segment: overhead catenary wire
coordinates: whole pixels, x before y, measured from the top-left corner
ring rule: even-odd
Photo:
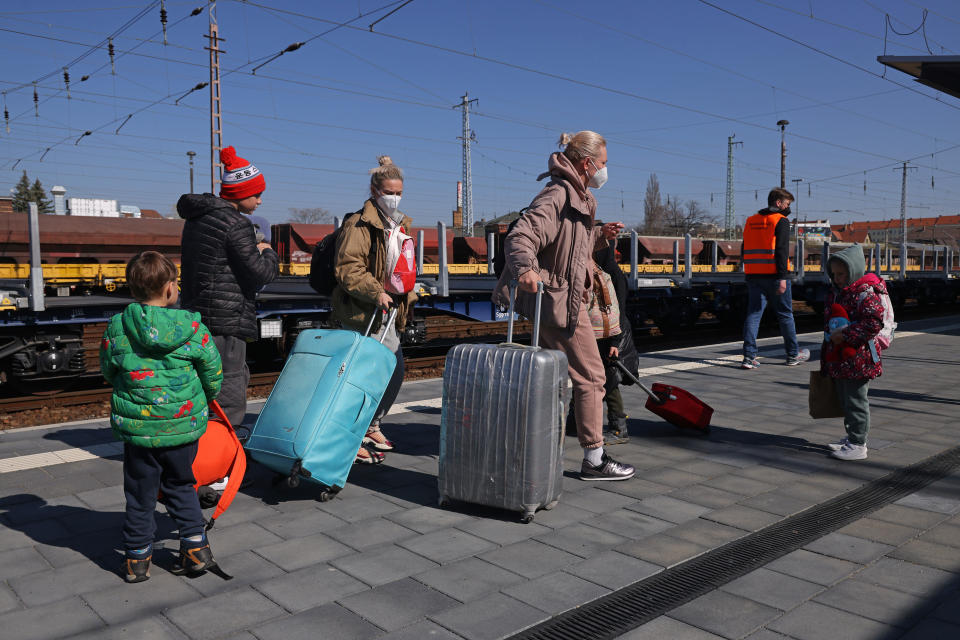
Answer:
[[[129,27],[122,27],[107,38],[93,45],[86,43],[13,29],[0,27],[0,31],[67,44],[87,47],[87,51],[59,68],[32,81],[18,84],[6,90],[12,93],[28,87],[32,84],[44,81],[58,74],[65,67],[74,67],[82,61],[97,51],[106,50],[110,54],[111,41],[113,36]],[[134,55],[142,57],[203,67],[207,66],[196,63],[139,53],[135,53],[136,49],[153,40],[148,38],[126,50],[113,48],[111,64],[125,55]],[[172,24],[171,28],[189,18],[199,14],[203,9],[195,9],[189,14],[184,16]],[[87,81],[93,74],[86,74],[81,77],[81,82]],[[106,64],[98,68],[98,71],[106,66]]]
[[[691,54],[686,51],[638,35],[618,26],[606,24],[588,16],[576,13],[546,0],[532,0],[538,3],[581,20],[627,37],[664,50],[676,55],[688,58],[704,65],[721,70],[735,76],[758,84],[765,87],[771,87],[774,91],[774,97],[778,90],[784,93],[802,98],[815,104],[784,110],[786,112],[823,106],[863,118],[872,120],[890,127],[901,129],[917,135],[929,136],[929,134],[908,129],[899,124],[881,120],[872,115],[854,111],[836,106],[840,101],[827,102],[810,97],[796,91],[775,85],[771,85],[769,79],[753,77],[743,72]],[[762,0],[756,0],[765,4],[772,4]],[[756,117],[758,116],[742,116],[742,118]]]
[[[960,107],[944,101],[937,96],[926,93],[908,85],[893,80],[864,67],[814,46],[736,13],[707,0],[696,0],[700,3],[782,38],[834,60],[842,64],[853,68],[879,79],[885,80],[912,92],[954,109],[960,110]]]
[[[86,51],[59,68],[35,79],[31,82],[41,82],[57,74],[63,66],[72,67],[74,66],[108,44],[112,47],[112,38],[130,27],[150,12],[153,8],[159,4],[159,0],[152,2],[121,26],[95,45],[90,46]],[[26,83],[14,88],[10,91],[15,91],[30,85],[30,83]],[[3,31],[18,33],[17,31],[9,29],[3,29]]]
[[[754,128],[773,130],[774,128],[734,117],[712,113],[704,110],[646,96],[640,94],[550,72],[486,56],[482,56],[443,46],[391,34],[376,31],[372,34],[453,54],[499,65],[599,90],[610,93],[672,108],[741,124]],[[275,11],[327,23],[333,21],[306,14],[270,7],[248,0],[244,0],[245,3]],[[853,148],[808,136],[804,139],[853,151]],[[880,154],[856,150],[867,155],[889,158]],[[364,30],[346,25],[346,29]],[[915,90],[905,85],[899,85],[914,91]],[[922,92],[917,92],[927,97],[932,97]],[[698,1],[710,4],[704,0]]]
[[[552,126],[551,128],[553,128]],[[554,129],[555,129],[555,128],[554,127]],[[86,148],[86,145],[85,146]]]
[[[388,37],[457,54],[479,59],[510,67],[580,84],[623,95],[723,120],[731,121],[762,129],[771,129],[769,127],[729,116],[714,114],[698,109],[651,98],[637,94],[582,81],[508,62],[471,54],[457,50],[379,32],[373,32],[377,35]],[[337,28],[347,28],[363,32],[365,31],[349,24],[360,18],[398,3],[395,2],[342,23],[304,14],[262,5],[255,2],[244,1],[244,3],[271,11],[299,16],[334,25],[334,27],[310,38],[306,42],[313,40]],[[851,147],[799,134],[792,134],[796,137],[807,139],[818,143],[894,160],[894,158],[860,150],[856,150]],[[223,75],[239,72],[246,64],[236,69],[228,71]],[[287,79],[272,77],[272,79],[293,82]],[[252,62],[269,58],[266,56]]]

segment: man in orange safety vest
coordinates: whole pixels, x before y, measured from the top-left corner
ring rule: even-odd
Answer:
[[[810,356],[809,349],[800,349],[797,341],[792,306],[791,282],[789,278],[791,267],[788,256],[790,233],[789,223],[790,205],[795,197],[784,188],[774,188],[768,195],[768,207],[749,217],[745,223],[743,235],[742,257],[748,294],[747,314],[744,325],[744,336],[742,369],[753,369],[759,366],[756,340],[760,321],[767,304],[771,303],[776,312],[785,348],[787,366],[795,366],[808,360]]]

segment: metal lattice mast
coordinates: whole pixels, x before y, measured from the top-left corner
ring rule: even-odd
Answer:
[[[901,279],[905,279],[906,275],[907,257],[907,236],[906,213],[906,178],[908,170],[917,168],[908,166],[908,162],[904,161],[902,164],[902,183],[901,192],[900,215],[901,236],[900,239],[900,273]]]
[[[728,240],[734,239],[735,223],[734,188],[733,149],[735,145],[742,145],[742,142],[734,142],[735,134],[728,137],[727,179],[726,188],[726,203],[724,228],[724,238]]]
[[[468,100],[468,93],[464,93],[461,103],[452,108],[462,108],[462,146],[463,158],[462,162],[463,182],[463,217],[464,235],[473,236],[472,180],[471,175],[471,158],[470,149],[471,141],[475,139],[475,134],[470,130],[469,117],[469,107],[471,103],[476,103],[477,99]]]
[[[222,120],[219,53],[226,53],[219,49],[219,42],[224,40],[218,36],[218,27],[216,19],[216,0],[210,0],[209,13],[209,32],[207,36],[210,45],[206,48],[210,53],[209,69],[210,73],[210,145],[211,193],[217,193],[217,183],[222,177],[222,165],[219,159],[219,153],[222,148]]]

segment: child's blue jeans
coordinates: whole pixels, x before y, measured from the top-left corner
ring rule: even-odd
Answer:
[[[174,447],[146,448],[125,443],[123,465],[126,502],[126,515],[123,530],[123,542],[126,550],[142,549],[153,543],[156,531],[155,508],[158,497],[158,491],[162,493],[167,510],[179,528],[180,538],[204,534],[205,525],[197,494],[193,486],[195,482],[192,466],[198,450],[198,441]]]

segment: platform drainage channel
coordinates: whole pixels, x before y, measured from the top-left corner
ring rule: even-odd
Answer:
[[[858,488],[716,549],[665,570],[647,579],[619,590],[511,636],[508,640],[611,640],[669,611],[752,571],[925,486],[945,477],[960,465],[960,447],[956,447],[921,462],[901,469]]]

